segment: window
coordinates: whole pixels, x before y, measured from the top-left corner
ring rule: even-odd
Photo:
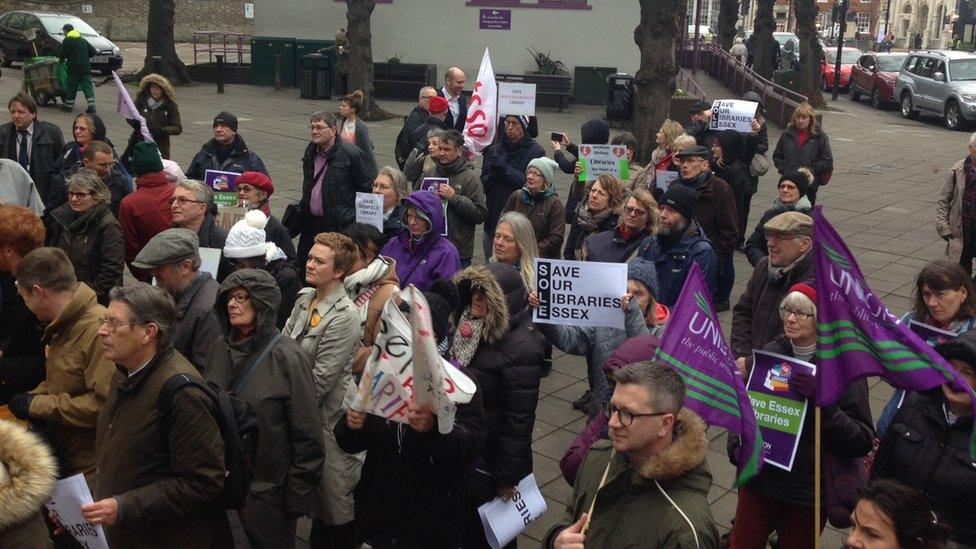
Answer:
[[[861,32],[866,33],[870,31],[871,15],[869,12],[858,12],[855,19],[857,32]]]
[[[501,7],[506,8],[540,8],[563,9],[584,9],[588,10],[592,8],[587,2],[587,0],[466,0],[465,6],[497,8]]]
[[[828,22],[828,12],[819,12],[817,16],[817,24],[823,29],[827,28]]]
[[[25,15],[21,13],[15,13],[10,17],[8,25],[11,28],[17,30],[24,30],[24,19]]]

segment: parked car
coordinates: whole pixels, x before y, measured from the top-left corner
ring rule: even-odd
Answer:
[[[879,109],[896,102],[894,90],[899,71],[908,57],[907,53],[888,53],[866,52],[853,67],[851,74],[850,99],[857,102],[862,94],[869,95],[874,108]]]
[[[847,89],[850,83],[850,79],[853,66],[864,53],[855,48],[848,48],[844,47],[841,52],[841,70],[838,84],[840,89]],[[821,89],[825,91],[832,91],[835,79],[834,73],[837,56],[837,52],[836,48],[831,48],[824,51],[824,59],[821,65]]]
[[[976,54],[961,51],[933,50],[921,52],[910,52],[907,60],[902,67],[896,82],[895,92],[898,96],[902,116],[906,118],[915,118],[920,111],[938,115],[942,117],[947,128],[955,130],[962,129],[970,122],[976,120]]]
[[[64,36],[62,28],[66,24],[71,24],[92,46],[97,52],[91,61],[92,69],[107,74],[122,66],[121,50],[109,40],[102,36],[84,21],[74,15],[42,12],[12,11],[0,15],[0,62],[5,67],[9,67],[12,62],[21,62],[37,55],[57,55]]]

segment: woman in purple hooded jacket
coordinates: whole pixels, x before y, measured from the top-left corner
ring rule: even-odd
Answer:
[[[406,207],[404,219],[404,227],[396,237],[387,242],[380,254],[396,261],[396,273],[402,288],[412,284],[422,291],[428,290],[432,282],[438,279],[450,278],[460,270],[460,258],[456,247],[445,236],[445,223],[441,198],[436,194],[425,190],[415,192],[404,198],[403,203]]]

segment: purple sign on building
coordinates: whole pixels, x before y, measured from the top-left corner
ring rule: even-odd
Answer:
[[[505,9],[479,9],[479,28],[483,30],[511,30],[511,10]]]

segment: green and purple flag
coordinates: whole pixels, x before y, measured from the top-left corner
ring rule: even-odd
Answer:
[[[738,433],[742,442],[737,459],[739,465],[736,485],[742,485],[758,472],[762,464],[763,443],[749,397],[735,364],[734,357],[723,334],[711,301],[710,294],[698,264],[693,262],[664,333],[655,358],[673,367],[684,379],[686,386],[685,406],[699,415],[706,423]]]
[[[926,390],[946,384],[956,391],[973,393],[972,389],[951,365],[906,325],[899,322],[869,287],[853,256],[841,238],[822,214],[822,206],[817,206],[814,213],[813,252],[817,291],[817,325],[818,339],[816,356],[819,368],[816,404],[822,407],[836,402],[852,381],[869,376],[880,376],[897,388],[908,390]],[[976,458],[976,430],[969,449]],[[976,413],[976,396],[972,404]]]

